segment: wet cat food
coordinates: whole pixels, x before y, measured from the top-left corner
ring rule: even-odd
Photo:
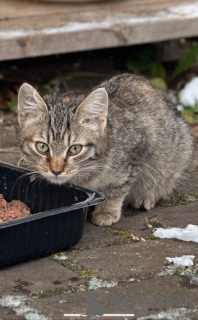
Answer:
[[[27,216],[31,214],[30,210],[27,205],[19,200],[13,200],[9,203],[4,199],[2,194],[0,194],[0,222],[2,222],[12,220],[18,218]]]

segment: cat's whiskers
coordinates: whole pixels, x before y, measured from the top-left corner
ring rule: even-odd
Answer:
[[[101,161],[96,161],[93,163],[89,163],[82,166],[82,169],[89,170],[102,170],[100,169],[112,170],[112,166],[108,164],[103,165],[102,166]]]
[[[21,158],[20,159],[17,164],[18,167],[20,167],[21,162],[27,157],[25,156],[24,156]]]
[[[77,177],[75,178],[77,179],[73,179],[77,182],[76,184],[78,185],[78,181],[81,182],[86,181],[91,179],[91,175],[88,173],[82,172],[84,171],[79,171],[79,173]]]
[[[79,175],[79,180],[89,180],[93,179],[93,174],[96,178],[97,175],[97,179],[103,184],[104,180],[102,176],[101,178],[101,169],[106,168],[105,166],[100,166],[94,165],[96,166],[89,166],[83,167],[79,170],[78,177]],[[115,178],[110,178],[110,183],[117,183],[115,184],[119,185],[119,180],[114,177]]]
[[[38,164],[33,162],[28,159],[28,161],[26,158],[26,164],[30,166],[30,168],[34,168],[39,170],[38,174],[39,173],[42,173],[40,174],[45,173],[48,171],[46,170]]]
[[[39,172],[37,171],[33,172],[29,172],[22,175],[16,180],[14,186],[13,186],[14,188],[16,184],[19,183],[20,180],[20,184],[23,180],[23,179],[28,178],[26,177],[38,174],[39,176]]]

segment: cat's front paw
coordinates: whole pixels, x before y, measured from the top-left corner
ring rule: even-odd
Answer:
[[[118,222],[120,218],[120,215],[117,215],[110,212],[93,212],[92,215],[92,223],[96,225],[101,227],[104,226],[110,226],[114,223]]]

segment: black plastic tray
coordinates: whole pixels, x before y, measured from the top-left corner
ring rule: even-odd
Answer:
[[[0,192],[9,203],[14,199],[23,201],[31,210],[32,215],[0,223],[0,267],[2,267],[24,261],[44,256],[59,251],[67,249],[77,244],[82,237],[87,209],[90,206],[96,205],[104,201],[104,197],[102,193],[94,192],[85,189],[72,187],[68,185],[60,186],[50,184],[44,180],[38,179],[34,181],[30,180],[31,175],[25,175],[31,171],[9,165],[0,162]]]

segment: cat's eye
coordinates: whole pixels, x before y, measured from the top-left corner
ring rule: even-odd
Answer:
[[[70,147],[68,151],[68,155],[70,156],[74,156],[78,154],[82,149],[82,145],[74,145]]]
[[[40,142],[36,142],[35,146],[38,152],[44,154],[48,153],[49,151],[49,147],[46,143]]]

